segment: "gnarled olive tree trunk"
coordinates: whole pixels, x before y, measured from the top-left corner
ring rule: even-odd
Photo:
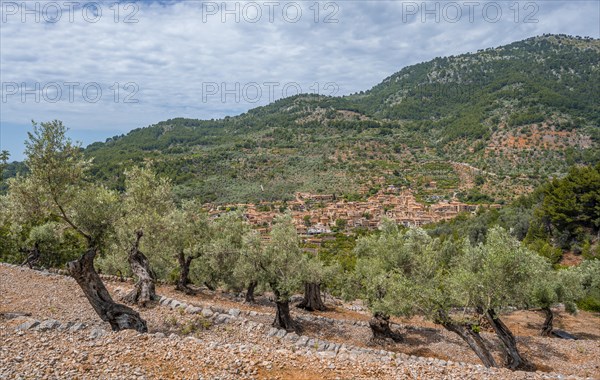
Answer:
[[[133,329],[139,332],[147,332],[147,327],[146,323],[135,310],[123,305],[114,302],[106,288],[102,282],[94,267],[94,259],[96,255],[96,247],[90,246],[80,259],[68,263],[69,272],[81,288],[90,303],[102,320],[109,322],[114,331],[118,331],[126,329]]]
[[[399,333],[391,330],[389,322],[389,317],[387,314],[376,312],[370,320],[369,323],[373,336],[372,339],[375,341],[381,341],[387,339],[391,339],[395,342],[403,342],[403,337]]]
[[[287,331],[296,331],[297,326],[295,322],[292,318],[290,312],[289,305],[289,301],[276,301],[276,314],[275,319],[272,326],[280,329],[284,329]]]
[[[187,294],[192,294],[194,293],[193,289],[189,288],[188,285],[190,283],[189,278],[190,267],[192,261],[195,257],[192,255],[186,257],[182,249],[178,254],[177,257],[178,262],[180,271],[178,280],[176,286],[176,290],[182,291]]]
[[[486,367],[496,367],[498,366],[490,351],[487,347],[481,335],[473,330],[473,326],[469,325],[450,323],[446,323],[442,325],[447,330],[455,333],[465,341]]]
[[[39,248],[39,243],[35,241],[33,248],[29,249],[20,249],[20,251],[27,254],[26,260],[20,265],[23,266],[26,264],[28,265],[30,269],[33,269],[33,266],[40,260],[41,256],[41,252]]]
[[[541,332],[541,336],[549,337],[552,335],[553,329],[553,322],[554,316],[552,311],[549,307],[546,307],[542,308],[543,313],[544,311],[545,319],[544,324],[543,324]]]
[[[316,283],[305,283],[305,287],[304,296],[303,300],[297,305],[298,308],[302,308],[309,311],[323,311],[327,309],[321,297],[320,284]]]
[[[254,303],[255,301],[254,292],[257,285],[257,281],[251,281],[248,285],[247,291],[245,295],[245,302],[248,303]]]
[[[484,366],[489,367],[498,367],[498,366],[484,340],[471,324],[463,324],[454,322],[447,318],[442,318],[435,322],[441,325],[447,330],[457,334],[460,338],[464,340],[475,353],[481,361]]]
[[[518,350],[515,338],[510,330],[499,318],[494,309],[488,309],[485,313],[486,318],[493,328],[496,334],[502,343],[504,352],[507,360],[507,367],[512,370],[535,371],[535,366],[522,357]]]
[[[274,291],[276,298],[276,314],[275,319],[272,326],[280,329],[284,329],[287,331],[296,331],[300,328],[292,318],[290,312],[289,303],[289,299],[281,297],[279,293],[274,286],[270,286]]]
[[[139,249],[139,242],[144,233],[141,230],[136,233],[136,240],[128,255],[128,259],[132,272],[138,279],[132,291],[123,297],[123,301],[132,304],[137,304],[141,306],[145,306],[158,298],[155,291],[155,277],[150,268],[149,260],[147,258]]]

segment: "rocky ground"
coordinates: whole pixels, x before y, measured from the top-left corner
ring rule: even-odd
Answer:
[[[275,309],[265,296],[255,305],[247,305],[230,295],[205,291],[189,296],[175,291],[167,285],[156,288],[162,299],[153,308],[137,309],[148,323],[149,334],[139,334],[133,331],[111,332],[109,325],[98,318],[74,280],[69,277],[1,264],[0,269],[0,379],[76,378],[95,379],[170,379],[402,379],[493,379],[600,378],[600,315],[582,312],[576,316],[560,313],[554,324],[581,339],[573,341],[537,337],[537,332],[542,321],[541,314],[534,312],[517,312],[503,317],[516,335],[523,354],[538,367],[535,373],[513,372],[502,369],[487,369],[479,365],[478,359],[458,337],[420,319],[395,320],[395,326],[407,338],[403,344],[371,345],[367,322],[369,315],[358,306],[331,303],[331,311],[313,314],[293,308],[293,316],[301,322],[303,330],[298,334],[270,328]],[[116,300],[132,287],[132,283],[106,280],[109,291]],[[496,345],[494,335],[484,332],[485,338]]]

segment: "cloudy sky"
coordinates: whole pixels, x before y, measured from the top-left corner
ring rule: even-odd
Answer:
[[[10,151],[13,159],[22,159],[23,143],[32,121],[60,119],[70,128],[70,136],[84,145],[174,117],[209,119],[238,114],[276,99],[301,92],[342,95],[368,89],[403,67],[440,56],[453,55],[501,45],[545,33],[559,33],[600,38],[600,1],[439,1],[435,2],[389,1],[233,1],[224,2],[178,1],[99,2],[71,1],[31,1],[26,3],[1,0],[0,47],[0,70],[2,86],[0,121],[0,148]]]

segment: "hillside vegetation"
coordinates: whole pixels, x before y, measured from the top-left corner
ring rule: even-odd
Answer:
[[[479,52],[441,58],[404,68],[368,91],[342,97],[303,95],[283,99],[240,115],[217,120],[171,119],[90,145],[84,153],[94,159],[93,175],[121,191],[124,185],[123,169],[151,159],[157,171],[173,180],[180,198],[197,198],[206,202],[247,202],[291,199],[296,191],[331,193],[357,198],[383,184],[412,187],[423,201],[450,197],[455,193],[463,200],[474,202],[504,201],[529,192],[550,177],[564,175],[572,164],[594,164],[599,161],[600,123],[600,40],[557,35],[546,35]],[[12,175],[17,168],[14,164],[5,175]]]
[[[480,207],[475,218],[463,218],[433,227],[428,231],[383,218],[375,231],[341,240],[335,237],[320,256],[318,248],[298,234],[298,221],[282,208],[273,220],[267,235],[253,228],[242,209],[212,216],[197,200],[178,202],[171,180],[157,175],[153,166],[123,167],[124,191],[111,190],[97,178],[99,171],[81,148],[66,136],[66,127],[58,120],[34,125],[25,144],[27,173],[8,180],[9,193],[0,197],[0,259],[32,267],[50,258],[56,265],[66,264],[67,270],[99,318],[108,323],[113,331],[134,330],[143,335],[156,327],[156,320],[139,312],[166,300],[156,292],[159,281],[175,284],[175,289],[188,296],[199,296],[204,286],[212,292],[221,289],[243,296],[248,304],[257,302],[256,294],[271,293],[275,314],[269,334],[301,341],[300,334],[313,328],[290,311],[298,292],[305,288],[299,304],[293,305],[309,312],[328,312],[322,290],[339,299],[361,301],[369,311],[370,344],[384,347],[411,344],[409,335],[395,327],[391,318],[422,318],[459,338],[469,347],[485,367],[530,371],[542,369],[530,353],[531,342],[519,342],[504,320],[510,311],[538,309],[545,317],[539,333],[545,338],[579,338],[554,327],[555,314],[563,309],[570,314],[582,309],[598,310],[600,291],[598,249],[600,166],[573,166],[566,177],[549,181],[537,191],[498,211],[496,207]],[[131,274],[136,280],[134,287],[114,300],[98,271],[114,275]],[[584,259],[579,266],[564,267],[555,265],[561,249],[579,250]],[[458,167],[477,172],[474,185],[481,186],[496,173],[475,168],[469,163],[450,162],[454,170]],[[185,313],[212,316],[216,312],[169,299],[169,304]],[[18,328],[55,329],[62,322],[24,319]],[[185,334],[232,318],[220,316],[183,327]],[[445,161],[425,162],[426,166],[441,171]],[[489,328],[498,342],[497,346],[481,333]],[[232,309],[228,315],[238,318],[240,311]],[[385,185],[385,176],[371,182]],[[429,191],[438,187],[429,181]],[[501,347],[499,355],[492,346]]]

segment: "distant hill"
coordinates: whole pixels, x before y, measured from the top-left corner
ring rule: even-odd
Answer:
[[[431,201],[457,194],[462,200],[477,202],[501,201],[529,191],[549,177],[562,176],[570,165],[579,163],[594,164],[600,160],[600,40],[558,35],[544,35],[496,48],[481,50],[476,53],[441,58],[407,67],[367,91],[343,97],[301,95],[280,100],[238,116],[215,120],[172,119],[88,146],[84,152],[95,159],[94,175],[116,188],[123,186],[123,168],[152,159],[158,171],[173,179],[180,198],[199,197],[204,201],[235,202],[290,199],[296,191],[331,193],[350,199],[358,199],[384,185],[410,186],[422,201]]]

